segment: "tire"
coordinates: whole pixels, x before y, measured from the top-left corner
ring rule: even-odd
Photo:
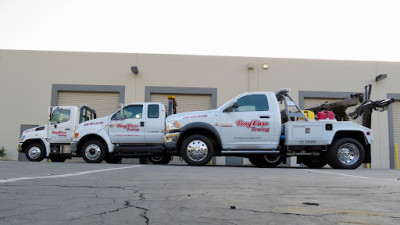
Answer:
[[[330,147],[328,153],[328,163],[332,168],[339,169],[355,169],[359,167],[363,163],[365,156],[365,151],[363,146],[356,140],[352,138],[342,138],[335,141]]]
[[[201,166],[205,165],[211,160],[214,153],[214,148],[210,140],[206,137],[202,135],[192,135],[187,138],[183,143],[181,147],[181,155],[184,160],[188,165]]]
[[[117,164],[121,162],[122,158],[121,156],[116,156],[112,154],[107,154],[107,156],[103,159],[108,163],[113,164]]]
[[[65,156],[61,155],[50,155],[49,158],[52,162],[65,162],[67,158]]]
[[[99,163],[103,161],[107,153],[105,145],[100,141],[96,140],[90,140],[84,144],[82,149],[81,152],[82,158],[88,163]]]
[[[261,157],[257,156],[253,156],[249,157],[249,159],[250,163],[257,167],[261,167],[261,163],[259,159]]]
[[[171,161],[172,157],[172,156],[168,154],[163,154],[165,155],[159,155],[149,156],[148,159],[152,164],[167,164]]]
[[[46,156],[46,151],[43,145],[39,143],[32,143],[26,148],[25,152],[26,158],[30,161],[39,162],[43,160]]]
[[[267,155],[261,155],[253,156],[249,157],[249,160],[254,166],[264,168],[273,168],[277,167],[281,163],[283,159],[281,155],[277,154],[269,154]]]
[[[306,156],[302,157],[302,163],[306,166],[310,168],[321,168],[328,164],[324,156],[322,155],[318,156]]]

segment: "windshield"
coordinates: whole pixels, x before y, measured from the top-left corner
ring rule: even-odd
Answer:
[[[70,120],[70,110],[54,110],[51,117],[51,122],[54,123],[62,123],[66,122]]]

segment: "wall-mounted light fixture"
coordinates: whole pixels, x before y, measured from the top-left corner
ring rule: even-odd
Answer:
[[[263,69],[268,69],[269,68],[269,64],[267,63],[263,63],[263,67],[262,65]]]
[[[134,73],[136,76],[139,72],[139,70],[137,66],[131,66],[131,70],[133,74]]]
[[[375,77],[376,82],[380,81],[386,78],[387,78],[387,74],[381,74],[377,76],[376,75],[376,79]]]

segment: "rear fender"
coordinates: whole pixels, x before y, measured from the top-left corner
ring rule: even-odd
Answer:
[[[356,140],[362,144],[364,148],[365,152],[365,156],[364,163],[371,163],[371,145],[368,141],[367,137],[365,135],[362,131],[339,131],[337,132],[336,132],[331,142],[331,144],[336,140],[345,137],[352,138]]]

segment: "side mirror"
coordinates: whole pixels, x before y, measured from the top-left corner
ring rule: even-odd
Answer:
[[[120,115],[122,119],[123,117],[123,106],[124,106],[121,102],[119,106],[120,106]]]
[[[231,112],[239,107],[238,103],[236,102],[235,101],[232,105],[223,110],[223,112],[228,112],[226,113]]]
[[[48,117],[48,121],[52,121],[51,120],[53,109],[52,105],[50,108],[49,106]]]
[[[115,120],[124,120],[125,118],[126,117],[122,114],[118,113],[115,118]]]
[[[120,103],[119,108],[120,108],[115,117],[115,120],[123,120],[125,119],[123,114],[124,106],[122,103]]]

